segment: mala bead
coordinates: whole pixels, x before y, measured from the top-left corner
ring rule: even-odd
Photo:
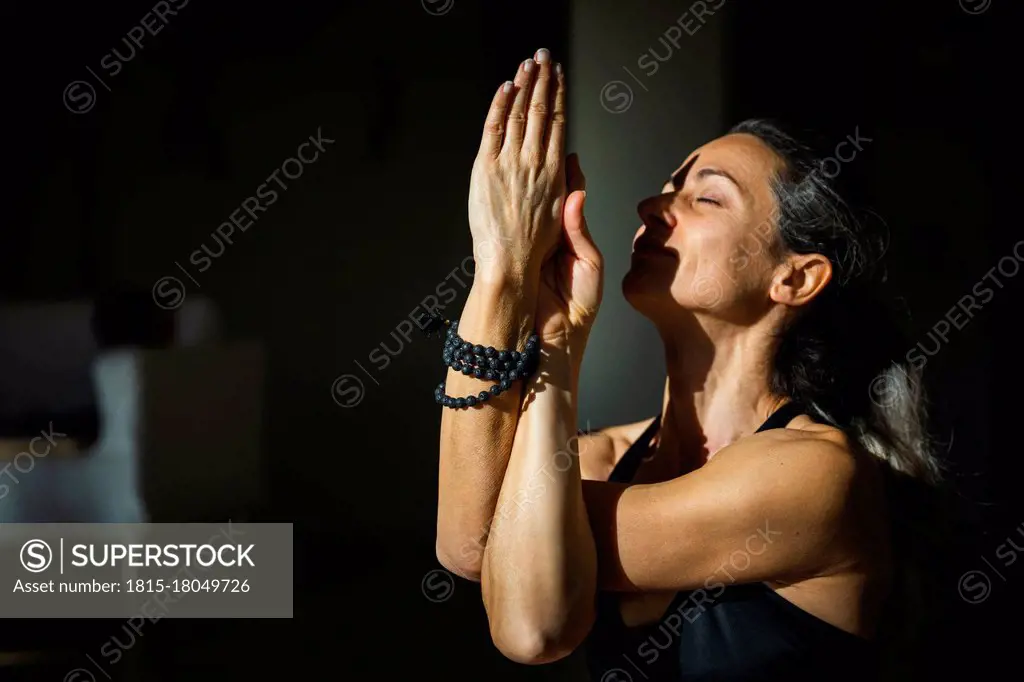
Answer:
[[[471,343],[457,335],[458,321],[441,320],[447,327],[446,337],[442,352],[442,358],[446,366],[467,376],[497,382],[479,394],[462,397],[449,396],[445,392],[445,381],[441,382],[435,389],[434,396],[437,403],[446,407],[457,409],[476,406],[492,399],[511,388],[512,382],[529,377],[536,368],[539,357],[539,336],[534,333],[529,336],[522,351],[514,350],[499,350],[491,346]]]

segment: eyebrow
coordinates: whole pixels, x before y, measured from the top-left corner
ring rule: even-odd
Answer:
[[[698,180],[706,177],[715,176],[723,177],[734,185],[742,194],[746,195],[747,193],[744,187],[739,181],[726,171],[722,169],[713,167],[706,167],[698,171],[696,177]]]

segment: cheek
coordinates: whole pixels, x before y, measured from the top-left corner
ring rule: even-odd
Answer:
[[[714,308],[728,305],[742,298],[751,290],[760,288],[763,284],[763,275],[770,266],[770,256],[766,245],[759,240],[739,238],[720,228],[716,230],[695,230],[680,235],[669,244],[680,252],[680,265],[673,287],[673,296],[678,302],[704,308]]]
[[[679,253],[681,267],[679,268],[680,274],[692,277],[709,277],[717,275],[729,275],[732,268],[730,264],[735,257],[735,242],[718,226],[701,226],[675,232],[667,244]]]

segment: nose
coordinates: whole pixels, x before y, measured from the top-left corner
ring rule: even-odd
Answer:
[[[637,207],[637,212],[642,222],[648,226],[655,226],[665,229],[675,229],[676,221],[670,210],[675,193],[664,193],[641,200]]]

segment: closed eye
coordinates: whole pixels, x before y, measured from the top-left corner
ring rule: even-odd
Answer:
[[[723,205],[719,201],[710,197],[700,197],[696,200],[699,202],[703,202],[713,204],[719,206]]]

